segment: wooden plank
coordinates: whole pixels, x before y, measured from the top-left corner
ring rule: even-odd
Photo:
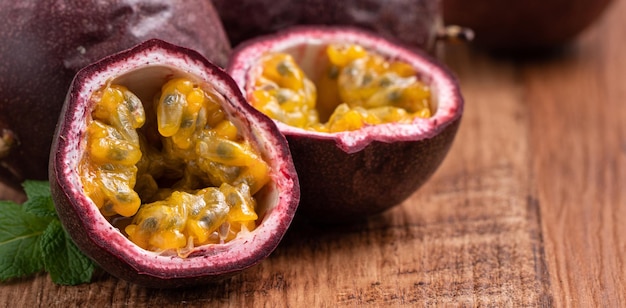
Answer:
[[[542,62],[530,63],[524,68],[524,79],[528,87],[528,103],[531,116],[531,145],[533,153],[533,171],[537,189],[545,238],[547,259],[556,302],[558,306],[603,307],[623,307],[626,303],[626,193],[626,124],[626,88],[624,83],[626,38],[625,26],[626,2],[616,1],[598,25],[583,35],[571,53],[560,58]]]

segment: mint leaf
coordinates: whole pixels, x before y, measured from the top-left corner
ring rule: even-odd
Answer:
[[[10,201],[0,201],[0,281],[18,277],[28,276],[40,272],[46,271],[50,274],[52,281],[58,284],[71,285],[89,282],[96,266],[91,260],[84,256],[64,230],[58,218],[51,195],[49,183],[41,181],[27,181],[22,183],[28,199],[22,206]]]
[[[82,254],[71,239],[67,234],[58,220],[53,220],[43,234],[40,244],[46,271],[48,272],[53,282],[57,284],[68,285],[75,285],[90,282],[95,268],[93,261]]]
[[[53,201],[51,197],[50,186],[48,181],[34,181],[30,180],[24,182],[22,185],[27,196],[28,200],[23,205],[25,211],[34,215],[42,217],[56,217],[56,213]]]
[[[41,257],[41,250],[38,241],[40,237],[48,226],[53,218],[47,217],[39,217],[24,211],[21,205],[6,201],[0,201],[0,280],[6,280],[11,278],[27,276],[34,274],[43,270],[44,263]]]

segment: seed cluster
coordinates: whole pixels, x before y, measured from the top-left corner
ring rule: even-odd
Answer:
[[[257,218],[255,194],[270,180],[268,165],[248,142],[244,140],[221,107],[219,95],[185,78],[176,78],[165,83],[151,105],[142,103],[140,99],[122,85],[109,85],[94,95],[95,107],[86,134],[87,152],[81,163],[80,172],[85,192],[111,221],[121,221],[118,227],[124,230],[130,240],[145,249],[161,252],[174,251],[184,257],[193,247],[210,243],[219,243],[233,239],[239,231],[254,229]]]
[[[330,63],[324,73],[315,83],[308,79],[290,54],[282,53],[270,53],[260,60],[261,73],[255,80],[254,88],[250,100],[255,107],[272,118],[292,126],[323,132],[335,132],[355,130],[367,125],[395,122],[409,122],[416,117],[426,118],[432,116],[429,88],[418,79],[417,73],[412,66],[405,62],[388,60],[377,54],[369,52],[359,45],[331,45],[326,46],[326,55]]]

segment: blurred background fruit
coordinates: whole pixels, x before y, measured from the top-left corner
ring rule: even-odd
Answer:
[[[474,44],[489,49],[509,51],[533,51],[549,49],[562,46],[575,38],[601,16],[613,0],[538,0],[516,1],[484,0],[469,1],[465,0],[443,0],[443,17],[446,23],[458,25],[471,28],[476,34]]]

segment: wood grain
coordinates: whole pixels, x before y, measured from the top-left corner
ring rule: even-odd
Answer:
[[[550,274],[556,301],[560,306],[617,307],[626,305],[626,198],[626,127],[626,86],[623,75],[626,70],[626,58],[623,53],[626,47],[626,33],[623,19],[626,9],[623,1],[618,1],[599,25],[581,37],[577,47],[571,54],[552,61],[525,65],[522,74],[527,90],[528,111],[532,118],[530,143],[534,153],[533,166],[535,185],[540,206]]]
[[[378,306],[481,306],[504,307],[532,306],[617,307],[626,305],[626,194],[623,189],[626,185],[626,87],[622,76],[626,70],[626,19],[626,3],[619,1],[567,51],[550,57],[525,59],[500,57],[464,46],[451,46],[446,53],[446,61],[459,77],[466,100],[466,109],[457,138],[446,160],[430,181],[409,199],[394,209],[361,223],[344,226],[319,226],[296,220],[276,251],[260,264],[239,275],[220,283],[181,290],[152,290],[129,284],[99,271],[91,284],[71,287],[54,285],[46,274],[0,284],[0,307],[158,306],[189,307],[215,306],[232,307],[245,306],[314,307],[371,305]],[[1,199],[20,198],[15,192],[0,186]]]

